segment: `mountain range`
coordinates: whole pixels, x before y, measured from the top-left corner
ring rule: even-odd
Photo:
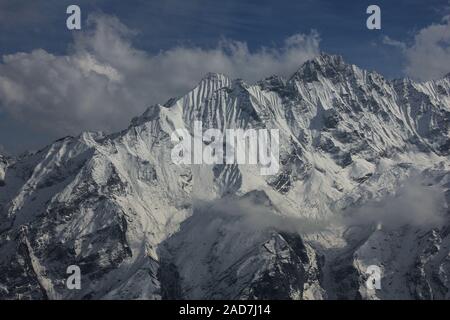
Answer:
[[[322,54],[304,63],[289,79],[273,76],[252,84],[217,73],[209,73],[187,94],[150,107],[124,130],[116,133],[88,132],[60,139],[40,150],[15,157],[0,156],[0,299],[450,299],[450,77],[421,83],[408,79],[388,80],[378,73],[366,71],[345,62],[341,56]],[[204,128],[278,129],[280,133],[280,169],[276,175],[263,176],[256,165],[175,165],[171,159],[171,133],[176,129],[193,130],[193,121],[202,121]],[[75,264],[81,269],[81,290],[68,290],[66,268]],[[381,289],[375,289],[367,285],[369,265],[381,269]]]

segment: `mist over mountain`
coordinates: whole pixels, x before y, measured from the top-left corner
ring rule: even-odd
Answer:
[[[347,63],[339,56],[322,54],[302,64],[289,78],[273,76],[251,84],[216,73],[207,74],[189,93],[149,108],[123,131],[107,135],[101,132],[88,132],[60,139],[39,151],[12,158],[0,157],[0,299],[390,299],[450,299],[450,293],[450,77],[419,83],[408,79],[388,80],[376,72],[369,72]],[[204,128],[278,129],[280,133],[280,169],[276,175],[263,176],[256,165],[175,165],[171,159],[171,133],[177,129],[185,129],[192,133],[194,121],[202,121]],[[382,271],[382,290],[373,290],[366,287],[367,268],[376,264]],[[68,265],[78,265],[82,273],[80,290],[69,290],[66,285]]]

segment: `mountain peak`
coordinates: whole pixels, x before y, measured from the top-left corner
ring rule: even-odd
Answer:
[[[317,62],[320,65],[336,65],[334,66],[346,64],[342,56],[340,55],[329,54],[322,52],[322,53],[313,59],[313,61]]]
[[[280,76],[274,75],[273,75],[257,82],[258,85],[262,88],[268,90],[275,90],[276,88],[280,88],[285,86],[286,82],[284,78]]]
[[[194,89],[189,93],[193,93],[197,90],[199,90],[205,94],[208,95],[216,90],[224,87],[228,87],[232,84],[232,80],[227,76],[220,73],[210,72],[205,75]]]
[[[294,74],[290,79],[302,79],[308,82],[318,81],[319,75],[330,79],[344,76],[348,76],[354,73],[354,66],[350,64],[346,63],[341,55],[333,55],[322,53],[315,58],[305,62]]]
[[[208,81],[228,83],[230,81],[229,77],[221,73],[211,72],[210,72],[203,76],[203,77],[200,82]]]

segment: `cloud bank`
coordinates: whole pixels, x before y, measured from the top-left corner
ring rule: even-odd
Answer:
[[[406,63],[404,71],[406,75],[419,80],[427,80],[440,78],[450,72],[450,15],[444,17],[440,23],[431,25],[424,28],[415,34],[412,44],[407,44],[403,42],[395,40],[385,36],[382,43],[399,48],[403,53],[406,59]]]
[[[243,230],[251,232],[259,232],[269,230],[274,230],[305,235],[328,230],[338,227],[369,226],[375,227],[380,224],[384,230],[396,229],[405,225],[422,228],[439,228],[445,224],[447,205],[444,189],[438,185],[431,185],[424,177],[415,175],[405,180],[399,188],[393,193],[377,199],[367,201],[357,207],[343,211],[337,211],[334,216],[321,219],[313,219],[300,216],[288,216],[278,213],[276,208],[271,203],[266,194],[260,191],[253,191],[242,197],[228,197],[211,201],[202,201],[198,199],[194,201],[195,215],[206,221],[217,219],[224,221],[230,221],[236,225],[236,230]]]
[[[445,208],[446,204],[444,191],[440,186],[432,185],[428,185],[424,179],[419,177],[412,177],[404,182],[394,195],[389,195],[381,199],[374,201],[369,201],[358,208],[347,212],[343,220],[346,225],[364,224],[363,225],[380,223],[386,229],[397,228],[405,225],[409,225],[417,227],[439,227],[443,225],[445,221]]]
[[[318,54],[320,40],[318,35],[314,30],[309,34],[299,34],[288,37],[280,48],[269,48],[263,47],[255,51],[250,51],[246,43],[232,40],[221,40],[215,48],[205,49],[197,47],[176,47],[153,55],[135,48],[132,43],[134,32],[130,30],[115,17],[104,15],[94,15],[89,17],[87,30],[77,34],[66,55],[59,56],[38,48],[30,53],[18,53],[4,56],[0,68],[0,108],[18,121],[37,129],[59,135],[76,134],[84,130],[94,130],[113,131],[127,126],[130,119],[144,111],[150,104],[163,103],[172,97],[183,94],[190,89],[208,72],[222,72],[233,78],[240,78],[252,82],[273,74],[288,75],[294,71],[306,60]]]
[[[261,198],[253,196],[261,192],[254,191],[241,198],[235,197],[228,197],[207,202],[199,200],[194,201],[195,210],[195,215],[206,221],[219,219],[228,222],[230,226],[234,224],[237,232],[247,231],[248,232],[261,232],[269,230],[273,231],[294,233],[307,234],[323,231],[330,227],[334,220],[323,220],[304,218],[300,216],[288,216],[277,213],[277,209],[268,203],[268,199],[265,195]]]

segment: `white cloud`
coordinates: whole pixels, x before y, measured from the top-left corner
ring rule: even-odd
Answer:
[[[238,232],[255,232],[269,230],[275,230],[283,232],[306,234],[323,231],[330,227],[332,223],[336,223],[337,219],[322,220],[316,219],[310,219],[299,216],[289,216],[276,213],[277,209],[267,202],[269,198],[265,195],[261,197],[251,192],[240,198],[232,197],[226,197],[222,199],[216,199],[212,201],[203,201],[198,199],[194,199],[195,212],[196,218],[201,217],[200,220],[203,223],[213,220],[220,219],[223,221],[235,221],[227,225],[230,231],[233,227]]]
[[[358,224],[371,224],[380,223],[386,228],[397,228],[406,225],[410,225],[418,227],[439,227],[443,225],[445,221],[445,195],[444,191],[440,186],[434,185],[430,186],[424,178],[419,176],[412,176],[403,183],[396,191],[394,195],[388,195],[375,201],[369,201],[346,216],[344,223],[349,225]]]
[[[103,130],[110,131],[123,128],[133,116],[140,114],[148,106],[155,103],[163,103],[173,96],[183,94],[194,86],[207,72],[219,72],[252,82],[273,74],[287,75],[293,72],[306,60],[318,54],[320,38],[314,30],[308,35],[298,34],[287,39],[281,48],[261,48],[253,52],[242,41],[222,40],[215,48],[207,49],[180,46],[152,55],[133,47],[131,40],[133,33],[116,18],[104,15],[98,15],[89,17],[90,27],[76,36],[67,55],[58,56],[41,49],[35,50],[29,53],[19,53],[3,56],[3,61],[0,65],[0,108],[30,126],[55,134],[76,134],[83,130]]]
[[[391,38],[388,36],[384,36],[382,40],[383,43],[389,45],[399,48],[403,50],[407,49],[407,48],[406,44],[400,41],[395,40]]]
[[[450,16],[445,16],[440,23],[431,25],[424,28],[415,34],[413,41],[411,45],[386,37],[383,39],[383,43],[397,47],[402,50],[406,60],[406,63],[404,71],[406,75],[419,80],[427,80],[440,78],[450,71]]]

